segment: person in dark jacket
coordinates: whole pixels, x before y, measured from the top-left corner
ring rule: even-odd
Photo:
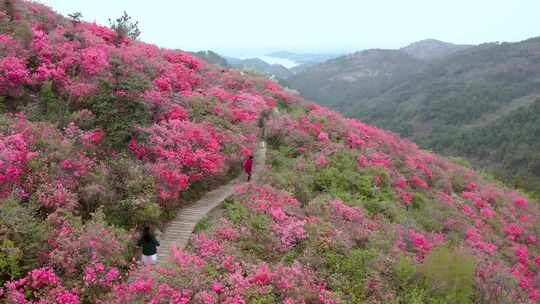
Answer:
[[[244,171],[247,175],[248,176],[247,181],[249,182],[251,178],[252,174],[253,162],[253,157],[251,154],[244,162],[243,167]]]
[[[149,227],[145,225],[142,236],[139,240],[137,245],[142,248],[142,260],[143,264],[148,265],[157,263],[157,248],[160,244],[155,237],[151,232]]]

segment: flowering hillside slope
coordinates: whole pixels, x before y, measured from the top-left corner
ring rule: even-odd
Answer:
[[[539,206],[522,195],[479,176],[471,170],[422,150],[397,136],[308,103],[266,79],[212,66],[182,51],[166,50],[131,39],[124,32],[61,17],[42,5],[24,1],[5,1],[0,7],[0,89],[2,93],[0,121],[0,298],[8,303],[446,303],[533,303],[540,300],[539,254],[540,214]],[[240,184],[223,208],[199,224],[187,250],[172,248],[172,258],[165,265],[148,270],[135,267],[137,230],[144,224],[162,225],[181,206],[237,175],[240,161],[254,150],[260,133],[266,134],[269,164],[260,183]]]

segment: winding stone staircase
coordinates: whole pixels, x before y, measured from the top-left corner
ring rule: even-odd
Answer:
[[[235,185],[244,181],[247,177],[243,174],[226,184],[209,192],[198,201],[179,210],[175,219],[168,224],[164,232],[156,236],[161,245],[158,249],[158,261],[161,263],[167,260],[170,253],[171,246],[176,245],[177,248],[183,248],[187,245],[197,223],[211,211],[222,203],[226,199],[233,194]],[[259,145],[254,155],[254,165],[252,179],[256,180],[265,167],[266,153],[266,144],[263,140]]]

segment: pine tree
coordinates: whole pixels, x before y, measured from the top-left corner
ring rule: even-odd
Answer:
[[[115,42],[116,46],[120,46],[125,38],[130,38],[136,40],[140,36],[141,32],[138,26],[138,22],[133,22],[131,17],[124,11],[123,15],[114,21],[110,19],[109,20],[111,27],[116,33]]]

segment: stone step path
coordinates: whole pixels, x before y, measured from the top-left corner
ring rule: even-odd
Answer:
[[[174,245],[178,248],[185,248],[197,223],[212,210],[217,207],[227,198],[233,194],[235,185],[244,181],[247,177],[243,174],[227,184],[209,192],[198,201],[181,209],[174,220],[169,223],[163,233],[157,235],[160,246],[158,249],[158,261],[161,263],[167,260],[170,253],[170,248]],[[265,167],[266,153],[266,142],[260,142],[257,150],[254,155],[254,163],[252,179],[256,180]]]

